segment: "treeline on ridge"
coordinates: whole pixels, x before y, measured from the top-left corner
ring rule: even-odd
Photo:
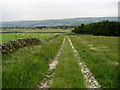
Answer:
[[[119,36],[120,34],[120,30],[119,32],[120,26],[120,22],[114,21],[110,21],[106,20],[106,21],[99,22],[87,24],[85,25],[86,24],[81,24],[81,26],[77,26],[74,28],[75,29],[71,31],[75,33],[86,34],[101,35],[108,36]]]

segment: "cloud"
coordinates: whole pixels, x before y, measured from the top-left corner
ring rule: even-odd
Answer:
[[[2,13],[3,17],[2,15],[4,21],[24,20],[33,20],[50,19],[59,18],[82,17],[86,17],[103,16],[117,16],[118,14],[118,0],[2,0],[2,6],[0,6],[1,7],[3,8]]]

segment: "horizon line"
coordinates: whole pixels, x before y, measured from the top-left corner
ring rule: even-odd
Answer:
[[[85,16],[87,17],[73,17],[69,18],[71,17],[65,18],[57,18],[45,19],[31,20],[33,19],[29,20],[16,20],[4,21],[0,21],[1,22],[13,22],[26,21],[36,21],[49,20],[56,20],[69,19],[82,18],[98,18],[103,17],[101,18],[108,17],[119,17],[117,16],[87,16],[89,17]]]

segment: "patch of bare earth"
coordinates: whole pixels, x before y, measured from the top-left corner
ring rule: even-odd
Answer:
[[[93,46],[95,45],[89,44],[88,44],[89,48],[92,50],[97,50],[99,49]]]
[[[115,66],[120,66],[120,63],[119,63],[115,61],[112,61],[109,63]]]
[[[52,84],[53,81],[54,71],[55,70],[58,63],[58,61],[62,51],[64,43],[65,43],[65,37],[62,44],[62,45],[58,53],[51,64],[49,64],[49,72],[40,84],[39,86],[38,84],[38,88],[50,88]]]
[[[103,46],[99,48],[105,49],[109,47]]]
[[[98,49],[94,47],[90,47],[91,50],[98,50]]]
[[[83,44],[88,44],[90,42],[86,41],[82,41]]]

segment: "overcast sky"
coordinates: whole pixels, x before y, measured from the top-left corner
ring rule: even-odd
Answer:
[[[0,9],[2,12],[2,20],[5,21],[11,21],[28,20],[36,20],[51,19],[68,18],[85,17],[101,17],[114,16],[118,16],[118,1],[120,0],[1,0],[0,3]]]

